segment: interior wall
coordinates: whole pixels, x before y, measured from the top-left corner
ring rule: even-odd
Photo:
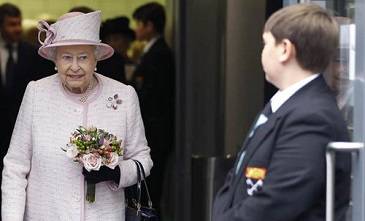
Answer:
[[[177,68],[176,83],[176,137],[175,172],[176,184],[174,212],[175,221],[192,221],[199,217],[195,212],[198,208],[200,216],[203,212],[201,203],[198,207],[192,208],[195,204],[191,201],[196,199],[192,196],[198,186],[193,184],[205,182],[203,177],[197,180],[192,178],[192,171],[196,171],[192,164],[192,158],[204,160],[212,156],[222,155],[224,138],[223,129],[223,114],[224,104],[222,100],[224,93],[221,86],[224,81],[223,72],[224,58],[225,12],[226,1],[218,0],[177,0],[175,19],[176,28],[175,43]],[[198,197],[203,198],[204,193],[200,192]]]
[[[222,67],[224,63],[223,38],[225,34],[224,24],[225,18],[225,2],[220,0],[186,0],[186,33],[185,37],[186,45],[185,51],[186,53],[186,69],[185,74],[188,79],[186,89],[189,94],[189,106],[185,107],[189,109],[191,116],[192,124],[190,128],[192,135],[191,146],[193,155],[197,155],[204,157],[219,155],[223,145],[223,125],[220,123],[224,120],[220,110],[224,104],[220,102],[224,92],[221,87],[222,77]]]
[[[30,26],[35,25],[39,19],[57,19],[61,15],[69,11],[72,7],[79,6],[87,6],[92,8],[96,10],[102,10],[103,21],[105,19],[123,15],[131,18],[133,11],[139,6],[148,2],[151,2],[151,0],[118,0],[120,1],[112,0],[9,0],[0,0],[0,4],[7,2],[17,5],[21,9],[23,16],[23,25],[27,28]],[[152,0],[165,5],[168,0]]]
[[[249,128],[256,115],[263,107],[264,75],[261,65],[262,31],[265,20],[265,0],[248,1],[236,0],[227,1],[226,40],[225,90],[225,150],[226,154],[234,154],[239,150]]]

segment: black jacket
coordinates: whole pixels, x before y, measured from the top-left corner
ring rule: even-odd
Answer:
[[[299,90],[282,105],[276,112],[271,115],[265,123],[256,128],[251,138],[247,138],[240,153],[245,153],[242,163],[236,174],[237,162],[227,177],[224,185],[216,195],[213,212],[212,221],[325,221],[325,181],[326,175],[325,150],[328,143],[332,141],[349,141],[348,135],[345,123],[337,107],[334,96],[324,81],[321,75]],[[348,154],[336,155],[336,183],[335,187],[336,199],[336,220],[344,220],[345,213],[349,203],[350,175],[350,158]]]
[[[17,61],[15,64],[13,75],[8,78],[4,87],[1,83],[0,86],[0,100],[1,98],[0,107],[0,126],[1,136],[0,143],[2,157],[7,151],[8,145],[13,128],[17,115],[20,104],[27,85],[29,81],[39,79],[47,75],[46,74],[42,64],[43,62],[47,62],[37,54],[37,50],[29,44],[24,42],[19,42],[17,49],[17,54],[18,56]]]

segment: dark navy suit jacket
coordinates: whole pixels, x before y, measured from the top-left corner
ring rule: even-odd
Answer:
[[[286,101],[276,112],[269,116],[268,120],[256,129],[252,137],[246,139],[241,152],[246,152],[237,174],[236,172],[237,162],[234,168],[229,172],[224,185],[216,195],[214,205],[212,217],[212,221],[325,221],[325,179],[326,175],[325,150],[328,143],[332,141],[348,141],[348,135],[345,123],[337,107],[335,98],[321,75],[307,84]],[[335,187],[336,197],[335,207],[336,213],[336,220],[343,220],[349,203],[350,173],[350,156],[346,154],[336,154],[336,183]]]
[[[43,70],[38,70],[39,65],[41,60],[37,53],[36,49],[27,43],[23,42],[19,42],[17,49],[18,54],[18,58],[14,68],[14,73],[10,77],[9,75],[5,86],[0,85],[0,127],[1,137],[0,135],[1,163],[2,161],[2,157],[6,154],[11,135],[21,101],[26,87],[29,81],[38,79],[42,77]]]
[[[152,199],[158,204],[162,196],[165,170],[167,160],[173,149],[174,141],[174,107],[175,73],[173,53],[165,41],[161,36],[141,58],[134,73],[132,84],[135,88],[139,98],[142,118],[144,123],[146,136],[149,145],[151,149],[151,155],[152,159],[155,163],[148,180],[151,186],[150,191]]]

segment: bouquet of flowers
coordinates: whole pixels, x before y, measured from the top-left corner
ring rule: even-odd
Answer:
[[[106,166],[113,169],[118,165],[118,158],[123,155],[123,149],[121,145],[122,141],[117,139],[117,137],[103,130],[92,127],[87,128],[85,127],[79,126],[71,135],[69,143],[67,144],[65,148],[62,148],[66,153],[67,156],[71,158],[76,162],[78,162],[82,164],[84,168],[88,171],[94,170],[98,171],[101,166]],[[87,189],[86,200],[91,203],[95,201],[95,184],[91,183],[87,183]]]

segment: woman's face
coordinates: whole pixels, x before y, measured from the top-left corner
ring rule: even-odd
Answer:
[[[84,92],[90,83],[92,79],[95,67],[97,63],[95,55],[95,47],[88,45],[74,45],[70,46],[61,46],[56,48],[56,56],[55,63],[57,67],[59,75],[64,85],[73,92],[79,93]]]

